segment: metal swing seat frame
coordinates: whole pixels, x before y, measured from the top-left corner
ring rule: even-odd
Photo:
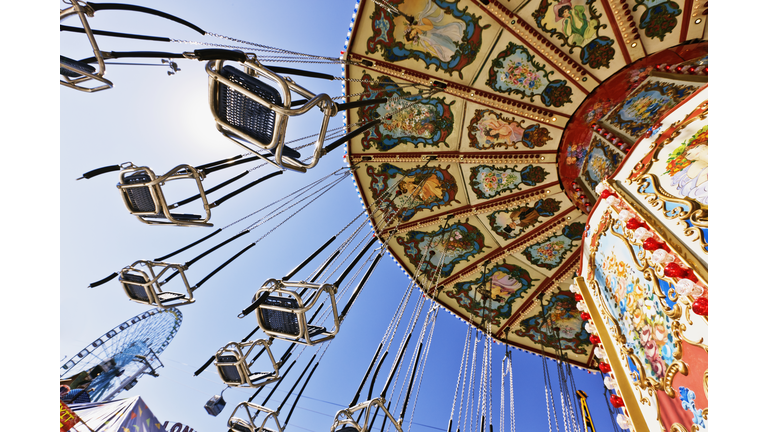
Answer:
[[[81,91],[86,92],[95,92],[112,88],[114,83],[104,78],[106,67],[103,56],[99,48],[92,31],[88,23],[86,16],[94,16],[94,10],[84,2],[80,0],[71,0],[72,7],[60,10],[60,21],[74,15],[78,16],[92,48],[98,64],[98,69],[92,67],[88,65],[84,65],[76,61],[68,62],[60,57],[60,71],[65,70],[69,72],[69,75],[61,74],[64,79],[59,81],[61,85]],[[97,81],[91,86],[85,86],[90,81]]]
[[[320,284],[305,282],[294,282],[275,279],[268,279],[253,297],[256,302],[263,294],[268,296],[263,304],[258,306],[256,315],[259,325],[264,333],[274,338],[293,343],[311,346],[333,339],[339,330],[340,322],[336,300],[337,287],[333,284]],[[328,330],[324,327],[309,325],[307,319],[306,314],[315,307],[323,292],[327,293],[330,301],[333,317],[334,325],[332,329]],[[303,299],[298,289],[307,290],[308,299]]]
[[[277,417],[279,413],[268,408],[248,402],[242,402],[235,407],[235,409],[227,422],[229,432],[283,432],[283,428],[280,423]],[[262,412],[268,414],[261,422],[260,426],[256,426],[256,416]],[[274,421],[277,427],[273,430],[265,427],[266,423],[271,417]],[[243,419],[235,416],[239,411],[245,411],[248,420]]]
[[[209,76],[209,103],[217,128],[222,134],[250,152],[258,154],[259,149],[273,152],[273,161],[261,155],[268,162],[280,168],[303,172],[314,167],[325,153],[323,146],[330,118],[338,114],[338,105],[326,94],[315,94],[297,84],[289,77],[283,77],[260,64],[254,54],[247,53],[244,61],[239,62],[244,71],[225,64],[226,60],[212,60],[207,63],[206,70]],[[317,107],[324,113],[311,161],[307,164],[285,154],[285,143],[287,123],[290,117],[302,115]],[[292,108],[292,91],[307,99],[299,108]],[[268,85],[261,78],[265,78],[274,83],[276,87]]]
[[[279,368],[282,362],[276,362],[274,357],[270,349],[271,341],[269,340],[260,339],[255,341],[241,342],[231,342],[218,350],[214,357],[214,362],[218,373],[223,382],[230,387],[249,388],[257,388],[271,383],[280,379]],[[273,372],[254,372],[250,370],[250,364],[254,362],[256,358],[250,359],[251,354],[256,346],[263,346],[269,358],[273,368]]]
[[[210,227],[214,225],[209,222],[211,215],[211,207],[207,199],[202,183],[206,175],[190,165],[183,164],[175,167],[164,175],[158,176],[147,166],[137,166],[128,162],[120,173],[120,181],[117,185],[126,207],[132,215],[136,216],[141,222],[152,225],[201,226]],[[181,214],[171,213],[171,209],[166,200],[162,188],[167,182],[179,180],[191,180],[195,182],[205,215]]]
[[[398,432],[403,432],[401,423],[393,417],[391,413],[386,408],[386,400],[382,396],[371,400],[362,402],[352,407],[338,411],[335,416],[334,421],[331,427],[331,432],[350,432],[354,431],[361,432],[370,432],[371,424],[374,419],[372,411],[375,409],[381,409],[385,415],[392,423]],[[354,414],[364,409],[362,425],[354,420]]]
[[[193,293],[189,283],[184,273],[185,265],[143,260],[138,260],[120,271],[118,279],[130,300],[135,302],[165,309],[194,303]],[[186,294],[166,291],[161,288],[165,283],[159,279],[171,270],[177,271],[186,289]],[[146,272],[138,267],[147,267]]]

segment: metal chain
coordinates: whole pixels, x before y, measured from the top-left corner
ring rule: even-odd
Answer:
[[[264,45],[247,41],[237,39],[226,36],[213,33],[206,32],[206,35],[223,39],[238,43],[247,45],[259,48],[263,50],[304,57],[317,59],[328,60],[340,60],[337,58],[314,55],[296,52],[274,47]]]
[[[471,328],[472,327],[468,326],[460,364],[456,387],[451,410],[450,419],[452,421],[454,413],[456,401],[458,395],[460,382],[461,384],[462,371],[465,367],[465,359],[468,349],[469,342],[471,333]]]
[[[394,15],[400,15],[400,13],[398,9],[392,5],[385,1],[379,0],[373,0],[374,3],[380,7],[387,10],[389,12]]]
[[[281,214],[313,196],[313,195],[321,192],[322,188],[315,191],[310,194],[278,212],[277,213],[277,209],[268,215],[246,227],[243,231],[247,231],[262,225],[272,219],[273,219]],[[341,178],[333,181],[338,182],[344,178]],[[338,183],[330,183],[331,187]],[[321,186],[324,188],[328,188],[330,186]],[[287,203],[280,207],[282,207],[288,204]]]
[[[492,352],[493,342],[491,338],[491,324],[490,321],[487,325],[487,333],[489,353],[488,378],[489,409],[488,424],[491,425],[492,423],[493,416],[492,405],[493,407],[492,398],[493,393],[492,390]]]
[[[348,168],[340,168],[340,169],[326,176],[307,185],[302,187],[287,195],[247,215],[229,224],[222,228],[222,230],[234,225],[274,205],[281,201],[285,200],[298,193],[299,195],[303,194],[302,190],[306,189],[310,189],[318,184],[324,180]]]
[[[502,359],[501,370],[500,396],[500,406],[499,429],[500,432],[504,432],[504,405],[505,399],[504,380],[506,375],[505,370],[506,362],[507,358],[505,357],[503,361]]]
[[[420,392],[420,388],[423,378],[426,367],[426,363],[429,353],[431,345],[433,338],[434,331],[436,324],[436,319],[439,312],[439,306],[434,305],[435,312],[432,321],[432,326],[429,333],[425,352],[422,364],[421,371],[419,375],[419,381],[417,385],[415,398],[409,422],[408,431],[410,431],[413,422],[413,418],[415,414],[419,396]]]
[[[510,404],[511,426],[511,432],[515,432],[515,419],[514,408],[513,385],[513,378],[511,358],[507,357],[508,365],[509,376],[510,396]]]
[[[471,372],[470,377],[470,390],[468,394],[468,398],[470,398],[470,410],[467,411],[467,418],[465,418],[465,424],[466,426],[466,421],[469,417],[470,413],[474,411],[474,383],[475,379],[476,363],[477,343],[478,341],[477,337],[477,333],[475,330],[475,337],[473,351],[473,356]],[[470,432],[472,432],[472,423],[470,419]]]
[[[549,428],[549,432],[552,432],[551,421],[550,411],[549,396],[546,383],[545,383],[544,387],[545,395],[545,400],[547,407],[548,422]]]

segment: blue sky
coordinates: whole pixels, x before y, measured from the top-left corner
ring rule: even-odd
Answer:
[[[148,259],[172,251],[211,232],[208,228],[147,227],[127,213],[115,188],[117,173],[80,181],[74,180],[90,169],[129,161],[163,171],[183,163],[196,165],[242,153],[241,149],[217,133],[207,102],[207,78],[201,61],[178,61],[181,71],[172,77],[160,66],[109,66],[108,76],[116,88],[89,95],[63,87],[59,88],[60,126],[60,336],[58,357],[71,356],[118,323],[150,308],[128,301],[116,280],[92,290],[87,285],[139,259]],[[256,325],[253,315],[241,320],[236,316],[266,279],[282,276],[362,210],[352,180],[348,180],[281,227],[207,283],[196,295],[197,303],[180,308],[185,317],[180,331],[161,358],[165,365],[158,378],[144,377],[134,389],[119,396],[141,395],[160,421],[181,422],[200,432],[222,430],[236,404],[252,395],[250,390],[229,389],[223,394],[228,405],[219,417],[211,417],[202,409],[205,402],[224,388],[213,367],[196,378],[192,373],[225,343],[242,338]],[[180,1],[135,2],[182,17],[211,32],[291,50],[336,57],[343,47],[354,4],[351,0],[326,2],[290,0],[279,2],[234,0],[226,2]],[[323,359],[287,430],[329,430],[336,411],[348,405],[409,281],[388,255],[379,265]],[[467,324],[441,309],[419,394],[412,430],[427,431],[447,428]],[[237,197],[213,211],[212,222],[219,228],[346,164],[339,148],[307,174],[288,172]],[[550,431],[544,400],[542,362],[539,356],[512,350],[517,431]],[[179,25],[129,12],[100,12],[90,23],[93,28],[220,43],[217,39],[202,37]],[[600,376],[574,369],[577,386],[590,395],[589,404],[598,431],[612,430]],[[270,228],[261,227],[236,246],[208,256],[189,272],[190,281],[197,281],[246,244],[259,238]],[[193,46],[100,38],[101,50],[152,50],[178,52],[192,50]],[[84,36],[61,34],[60,53],[73,58],[90,56]],[[503,346],[493,345],[494,426],[498,432],[498,394]],[[299,81],[308,88],[334,96],[342,94],[340,83],[306,79]],[[289,139],[315,133],[314,126],[300,123],[289,130]],[[276,408],[293,381],[287,378],[268,405]],[[341,75],[339,65],[304,65],[308,69]],[[294,379],[312,353],[304,354],[291,373]],[[224,174],[211,177],[211,185],[228,177]],[[385,364],[377,382],[384,381],[389,364]],[[272,172],[266,167],[251,177]],[[341,114],[330,125],[342,125]],[[189,252],[178,259],[187,260],[195,255]],[[76,18],[64,23],[77,26]],[[260,403],[266,391],[253,401]]]

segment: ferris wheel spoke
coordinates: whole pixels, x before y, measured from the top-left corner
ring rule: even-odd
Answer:
[[[180,326],[183,316],[176,308],[163,309],[159,308],[143,312],[113,328],[71,357],[60,369],[60,376],[74,377],[101,364],[105,370],[99,373],[91,382],[91,386],[94,390],[91,399],[95,401],[110,400],[126,387],[130,386],[144,374],[148,368],[154,367],[139,360],[136,356],[153,357],[160,355],[175,336]]]

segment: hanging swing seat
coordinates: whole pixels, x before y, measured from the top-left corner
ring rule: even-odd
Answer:
[[[114,83],[104,78],[105,68],[104,60],[101,52],[98,47],[92,31],[88,24],[86,16],[93,16],[94,11],[87,3],[74,0],[71,7],[60,10],[60,21],[65,19],[73,15],[77,15],[82,23],[84,31],[88,38],[98,64],[98,70],[88,64],[71,59],[64,56],[60,56],[60,73],[63,79],[59,81],[61,85],[81,91],[88,92],[95,92],[112,88]]]
[[[336,286],[332,284],[319,284],[303,282],[294,282],[269,279],[254,296],[254,303],[263,295],[267,296],[263,303],[257,308],[257,317],[259,325],[266,334],[275,338],[311,346],[334,338],[338,331],[340,323],[335,297],[337,290]],[[330,302],[334,320],[334,327],[329,331],[325,327],[312,325],[307,319],[307,313],[313,310],[321,297],[327,296]]]
[[[386,401],[382,396],[368,401],[362,402],[352,407],[338,411],[336,414],[331,430],[335,432],[370,432],[374,419],[374,411],[381,410],[398,432],[402,432],[402,425],[392,415],[386,408]],[[363,410],[363,415],[360,419],[362,424],[354,419],[355,414]]]
[[[140,260],[122,269],[119,274],[119,280],[126,294],[130,300],[147,305],[163,308],[167,308],[194,303],[192,291],[184,273],[184,266],[177,264],[168,264],[168,263]],[[165,283],[159,280],[170,270],[174,270],[178,272],[186,288],[186,293],[164,291],[160,288]],[[145,272],[141,267],[147,267]]]
[[[215,356],[215,363],[220,377],[224,383],[231,387],[247,387],[256,388],[273,382],[279,379],[279,365],[275,360],[269,347],[272,343],[268,340],[256,340],[258,341],[240,342],[242,343],[233,342],[229,343],[218,351]],[[257,355],[252,356],[254,347],[259,346],[263,346],[271,362],[273,370],[268,372],[254,372],[250,370],[250,366],[255,362]]]
[[[209,76],[209,96],[210,108],[220,132],[247,150],[256,153],[260,150],[270,151],[274,158],[274,164],[282,168],[303,172],[315,166],[324,153],[323,146],[330,118],[338,114],[338,107],[327,94],[315,95],[297,84],[288,77],[283,77],[261,65],[253,54],[245,54],[241,63],[244,70],[224,64],[225,60],[212,60],[207,63],[206,70]],[[288,118],[306,113],[316,106],[324,113],[311,161],[307,164],[299,161],[300,153],[285,146],[286,130]],[[292,101],[291,92],[298,94],[306,100]],[[275,84],[275,86],[267,84],[265,80]]]
[[[211,207],[208,202],[203,188],[202,181],[204,176],[200,171],[189,165],[179,165],[162,176],[158,176],[149,168],[130,164],[120,172],[120,182],[117,186],[121,193],[126,208],[143,223],[155,225],[200,226],[213,226],[209,221],[211,214]],[[166,183],[174,180],[195,180],[205,216],[196,214],[172,213],[162,188]]]
[[[230,432],[284,432],[277,417],[279,412],[248,402],[242,402],[236,406],[233,413],[228,420],[227,425]],[[268,414],[257,426],[256,422],[256,418],[260,412]],[[276,426],[275,429],[270,429],[264,425],[272,418]],[[244,418],[237,417],[236,414],[243,416]],[[242,414],[238,413],[240,410]]]

